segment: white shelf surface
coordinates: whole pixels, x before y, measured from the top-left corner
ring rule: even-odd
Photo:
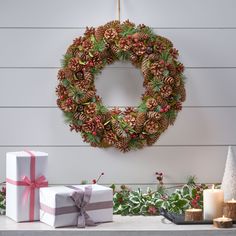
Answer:
[[[225,229],[218,229],[210,225],[176,225],[163,218],[162,216],[114,216],[114,220],[113,222],[101,224],[94,227],[87,227],[84,229],[79,229],[74,227],[66,228],[59,228],[55,229],[45,224],[40,222],[28,223],[17,223],[8,218],[4,216],[0,216],[0,236],[36,236],[40,235],[47,236],[73,236],[77,235],[82,236],[106,236],[110,235],[115,236],[158,236],[204,236],[236,236],[236,224],[233,228]]]

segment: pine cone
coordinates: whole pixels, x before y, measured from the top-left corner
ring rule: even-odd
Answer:
[[[142,112],[138,113],[137,115],[135,129],[135,130],[137,133],[141,133],[141,132],[143,128],[143,126],[146,120],[146,113]]]
[[[84,73],[84,79],[88,81],[91,81],[93,78],[93,76],[90,72],[86,71]]]
[[[91,90],[92,91],[88,91],[85,95],[84,93],[84,96],[76,102],[80,103],[78,104],[83,103],[87,102],[95,96],[95,92]]]
[[[170,85],[174,84],[175,81],[174,78],[169,76],[170,77],[165,77],[163,80],[164,83],[168,85]]]
[[[145,54],[146,50],[146,47],[144,43],[143,42],[139,42],[134,44],[135,46],[133,48],[134,53],[139,56],[143,56],[141,55]]]
[[[175,109],[180,111],[181,109],[182,111],[182,103],[178,101],[177,103],[176,101],[176,104],[174,106]]]
[[[77,58],[72,58],[69,60],[68,67],[70,70],[75,72],[80,70],[80,68],[79,59]]]
[[[90,132],[90,133],[94,131],[95,130],[95,126],[94,122],[91,121],[93,120],[89,120],[85,122],[82,126],[82,130],[85,132]]]
[[[167,102],[160,96],[159,95],[156,99],[158,106],[159,104],[162,108],[163,107],[167,106]]]
[[[124,118],[125,123],[126,123],[131,127],[133,128],[135,126],[136,122],[136,121],[135,117],[129,114],[127,115],[125,115]]]
[[[176,74],[176,69],[174,65],[173,64],[169,64],[168,63],[167,68],[169,72],[170,77],[171,76],[175,76]]]
[[[145,131],[150,134],[153,134],[157,132],[159,127],[158,123],[153,120],[149,120],[145,125]]]
[[[127,139],[121,139],[121,140],[115,143],[115,147],[121,151],[123,152],[127,152],[131,150],[130,149],[129,145],[127,141]]]
[[[153,98],[148,98],[150,99],[147,99],[146,103],[146,107],[150,110],[154,110],[157,106],[158,105],[157,101]]]
[[[58,72],[58,75],[57,76],[58,80],[62,80],[65,79],[65,73],[64,69],[60,69]]]
[[[117,141],[117,137],[116,136],[113,132],[114,131],[108,131],[106,132],[105,132],[103,140],[104,142],[110,145],[112,145]]]
[[[172,93],[172,87],[168,85],[164,85],[166,86],[163,86],[160,90],[161,95],[165,98],[169,97]]]
[[[162,75],[163,72],[165,68],[165,62],[162,60],[158,61],[160,62],[155,62],[151,64],[150,69],[150,70],[154,76],[157,76]]]
[[[86,107],[85,105],[84,111],[87,115],[92,116],[96,114],[97,107],[96,103],[92,103],[88,104]]]
[[[84,120],[85,122],[87,118],[83,113],[79,115],[78,119],[84,122]]]
[[[145,56],[142,61],[141,66],[141,70],[145,78],[149,75],[149,66],[150,62],[149,57]]]
[[[180,95],[181,96],[180,101],[183,102],[186,100],[186,91],[183,85],[178,91],[178,92]]]
[[[129,39],[125,38],[121,38],[119,42],[119,44],[120,48],[124,51],[128,51],[132,46],[132,43]]]
[[[153,62],[158,60],[159,58],[157,54],[153,53],[154,54],[151,54],[148,56],[150,61]]]
[[[126,107],[124,112],[122,112],[126,115],[130,114],[135,112],[135,108],[133,107]]]
[[[153,135],[148,137],[147,140],[147,145],[151,146],[152,145],[155,143],[160,136],[160,135],[161,134],[157,133]]]
[[[105,30],[104,34],[104,38],[108,41],[113,41],[118,35],[117,31],[113,28],[108,28],[110,29]]]
[[[117,58],[118,56],[119,58],[119,53],[120,51],[118,47],[113,44],[112,44],[110,48],[111,48],[111,50]]]
[[[158,112],[152,111],[151,111],[147,113],[147,117],[150,119],[155,120],[159,120],[160,119],[162,115]]]
[[[103,39],[104,34],[105,30],[103,26],[99,26],[96,30],[95,33],[95,37],[97,41],[99,41]]]
[[[160,128],[163,130],[166,130],[169,124],[168,118],[166,117],[162,117],[159,121]]]

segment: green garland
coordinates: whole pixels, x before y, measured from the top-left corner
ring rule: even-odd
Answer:
[[[149,187],[146,192],[142,192],[141,189],[134,191],[123,185],[121,187],[121,191],[116,191],[114,184],[112,187],[114,191],[114,195],[113,199],[114,203],[114,214],[127,215],[159,215],[161,210],[164,209],[169,212],[179,214],[183,214],[185,210],[193,207],[196,208],[203,208],[203,190],[209,188],[204,184],[196,184],[194,178],[193,181],[189,181],[179,189],[176,189],[173,193],[168,193],[168,189],[161,185],[156,191],[152,191]]]
[[[5,214],[6,206],[6,188],[4,187],[2,187],[0,191],[0,215],[1,215]]]
[[[59,84],[56,91],[58,97],[57,102],[72,130],[80,132],[85,142],[97,147],[108,147],[113,146],[124,152],[134,149],[139,149],[145,146],[154,144],[159,137],[169,126],[173,124],[178,113],[181,109],[186,96],[184,87],[183,74],[184,66],[177,60],[178,52],[169,40],[161,36],[154,34],[150,28],[144,25],[136,25],[128,21],[121,23],[118,21],[112,21],[95,29],[93,28],[87,28],[83,36],[76,38],[71,46],[70,45],[62,61],[62,69],[59,70],[58,75]],[[143,84],[145,91],[141,98],[141,103],[137,108],[131,107],[127,107],[123,110],[116,108],[110,110],[104,106],[100,97],[96,94],[96,90],[94,82],[95,76],[103,70],[106,65],[113,63],[118,60],[128,60],[136,67],[140,69],[144,78]]]

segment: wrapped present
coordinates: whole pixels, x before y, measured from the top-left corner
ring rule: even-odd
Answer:
[[[48,186],[48,183],[46,179],[47,175],[47,170],[48,154],[43,152],[31,151],[23,151],[21,152],[10,152],[6,154],[6,189],[7,187],[6,196],[6,215],[14,220],[18,222],[29,221],[34,221],[39,220],[39,188]]]
[[[59,186],[44,188],[40,188],[40,221],[54,227],[75,226],[82,228],[86,226],[93,226],[97,223],[107,222],[112,221],[113,217],[113,193],[112,189],[101,185],[93,184],[95,185],[83,185],[63,186]]]

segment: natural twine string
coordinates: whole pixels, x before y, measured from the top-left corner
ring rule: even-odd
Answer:
[[[117,5],[117,11],[118,17],[117,15],[119,22],[120,20],[120,0],[118,0]]]

